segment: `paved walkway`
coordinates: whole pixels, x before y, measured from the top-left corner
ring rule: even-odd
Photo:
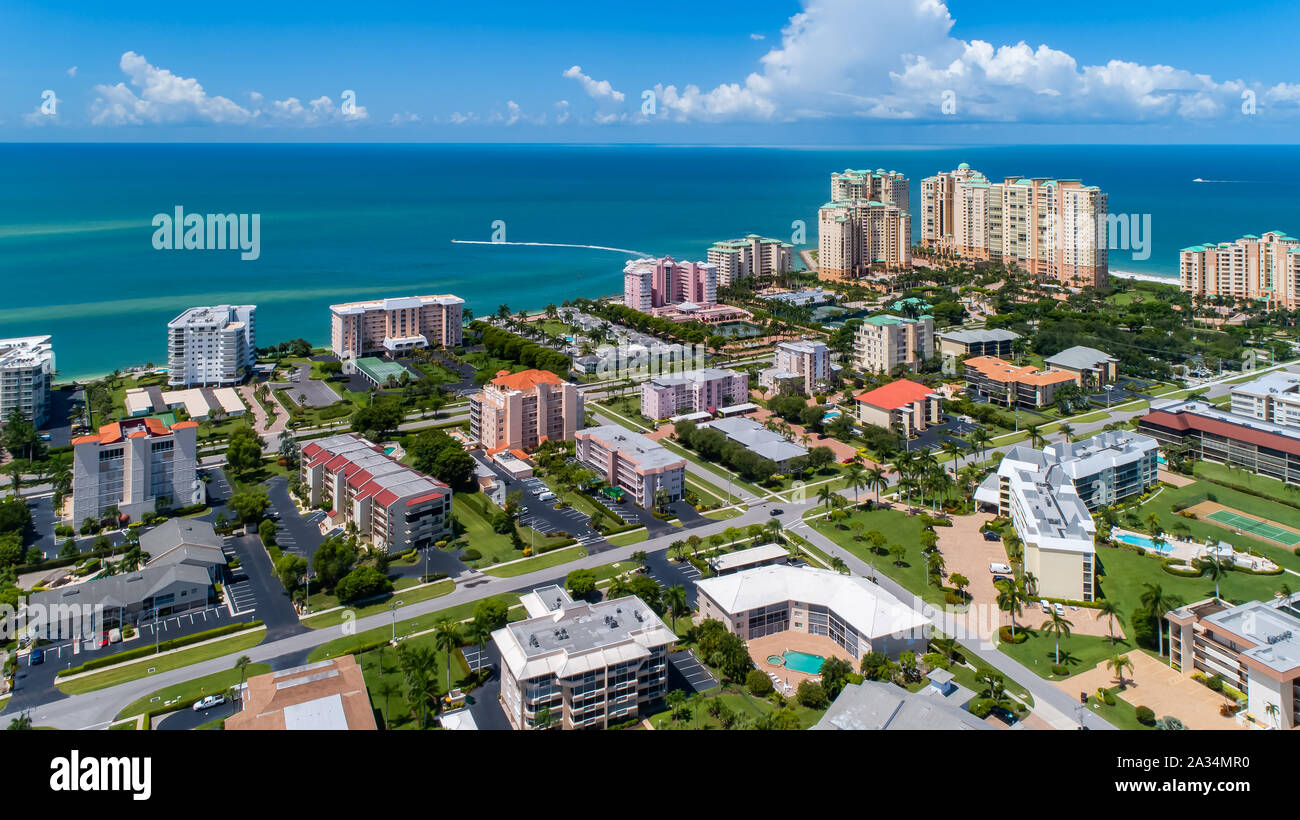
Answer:
[[[1220,705],[1232,700],[1214,692],[1142,651],[1131,651],[1126,653],[1134,665],[1133,671],[1125,673],[1126,689],[1118,695],[1133,706],[1146,706],[1152,709],[1157,717],[1172,716],[1179,718],[1189,729],[1242,729],[1234,717],[1225,717],[1219,714]],[[1100,687],[1109,688],[1118,684],[1118,679],[1102,662],[1093,669],[1054,684],[1077,698],[1079,692],[1094,693]]]
[[[261,403],[256,399],[254,384],[243,384],[238,387],[238,392],[254,416],[255,424],[255,429],[265,440],[270,441],[277,436],[284,428],[288,418],[276,411],[276,417],[270,427],[266,426],[267,418],[266,413]],[[272,394],[271,399],[272,406],[278,406],[278,403]]]

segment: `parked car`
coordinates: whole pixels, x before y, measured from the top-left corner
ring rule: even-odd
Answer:
[[[541,502],[546,502],[555,500],[558,497],[552,492],[548,490],[538,494],[537,499]]]
[[[998,563],[990,563],[989,568],[990,572],[997,574],[1009,574],[1013,572],[1009,565]]]
[[[108,632],[108,639],[110,643],[120,643],[122,640],[122,632],[120,628],[114,628]]]
[[[779,516],[784,514],[784,510],[779,508],[775,508],[770,511],[770,515],[774,517]]]
[[[33,649],[29,658],[29,665],[38,665],[43,663],[44,659],[44,650],[37,648],[39,649]]]
[[[1040,600],[1040,606],[1042,610],[1045,614],[1050,614],[1051,610],[1050,604],[1045,600]]]
[[[100,635],[96,640],[95,646],[99,649],[105,648],[109,642],[109,636],[107,632]]]
[[[1002,575],[994,575],[992,578],[992,582],[996,584],[1000,582],[1005,582],[1010,584],[1014,584],[1014,579],[1008,576]]]
[[[1057,615],[1064,617],[1066,613],[1065,607],[1060,603],[1054,603],[1053,608]]]
[[[1019,718],[1015,714],[1005,707],[997,705],[989,713],[1009,726],[1013,725],[1018,722]]]
[[[202,711],[226,703],[225,695],[209,695],[194,703],[192,707],[193,711]]]
[[[992,530],[988,530],[983,533],[984,540],[989,541],[1001,541],[1001,535],[997,532]]]

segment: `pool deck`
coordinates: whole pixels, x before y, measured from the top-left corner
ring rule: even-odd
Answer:
[[[854,672],[858,671],[859,659],[851,658],[845,650],[828,637],[810,635],[802,631],[791,630],[784,632],[753,639],[748,642],[749,653],[757,669],[766,673],[774,673],[792,688],[796,688],[803,680],[817,677],[819,675],[799,672],[781,665],[772,664],[767,660],[769,656],[781,655],[787,650],[792,650],[829,657],[834,656],[848,661]]]

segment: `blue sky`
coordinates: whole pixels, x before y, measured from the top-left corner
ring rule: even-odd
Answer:
[[[170,141],[175,140],[693,142],[753,144],[936,144],[1042,142],[1291,142],[1300,112],[1300,78],[1287,61],[1300,10],[1295,3],[1097,0],[1085,4],[1014,0],[745,0],[664,0],[631,8],[586,0],[558,4],[501,0],[490,3],[223,2],[215,4],[7,1],[0,11],[0,140]],[[643,108],[644,92],[653,91],[654,111]]]

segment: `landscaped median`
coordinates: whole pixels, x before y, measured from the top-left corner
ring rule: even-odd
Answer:
[[[510,620],[522,620],[526,615],[519,603],[520,593],[503,593],[458,605],[403,621],[396,622],[395,631],[398,639],[435,628],[436,623],[445,619],[459,622],[473,617],[476,606],[484,600],[499,600],[510,608]],[[365,651],[388,643],[392,637],[395,627],[388,625],[360,633],[339,638],[317,647],[309,655],[307,661],[313,662]]]
[[[147,695],[129,704],[118,713],[115,720],[121,720],[145,714],[149,717],[143,728],[150,728],[152,719],[168,713],[188,708],[195,702],[208,695],[224,693],[241,682],[241,672],[237,667],[170,686]],[[244,679],[271,671],[270,666],[264,663],[248,664],[244,672]]]
[[[70,695],[81,694],[198,663],[253,647],[265,640],[266,630],[258,621],[256,626],[226,637],[200,637],[209,633],[200,633],[189,637],[200,642],[191,641],[181,644],[187,648],[162,649],[169,641],[159,645],[161,652],[157,654],[146,650],[146,660],[133,661],[123,658],[119,655],[137,656],[137,649],[89,662],[80,666],[81,672],[69,671],[55,679],[58,690]],[[222,628],[208,632],[226,634],[228,630]],[[88,669],[84,668],[92,663],[96,665]]]
[[[484,574],[499,577],[514,577],[560,565],[587,556],[586,549],[578,545],[549,552],[538,556],[496,565],[483,570]]]
[[[382,613],[388,610],[395,599],[399,599],[404,606],[450,594],[455,588],[455,582],[449,579],[444,579],[428,584],[395,588],[394,592],[363,606],[353,606],[341,605],[300,620],[301,624],[311,629],[319,629],[338,625],[348,618],[348,613],[352,613],[351,618],[360,618]]]

